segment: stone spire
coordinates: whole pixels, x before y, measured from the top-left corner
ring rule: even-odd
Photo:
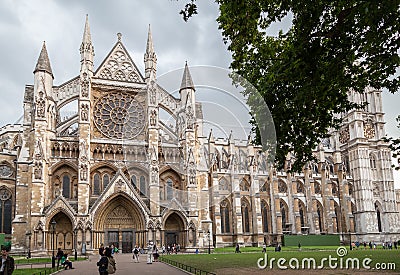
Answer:
[[[144,55],[145,71],[145,78],[146,80],[150,78],[151,78],[155,79],[156,75],[156,68],[157,58],[154,49],[152,35],[150,26],[149,24],[148,35],[147,43],[146,47],[146,51]]]
[[[50,62],[47,51],[46,46],[44,41],[43,44],[35,69],[33,73],[35,73],[39,71],[43,71],[48,73],[54,78],[51,67]]]
[[[185,89],[193,89],[191,90],[195,91],[194,85],[192,79],[187,63],[188,62],[186,62],[183,76],[180,88],[180,92],[181,91]]]
[[[94,48],[92,44],[90,30],[88,15],[86,15],[86,18],[84,30],[82,42],[80,47],[81,61],[81,66],[88,65],[88,69],[93,72],[93,64]]]
[[[91,38],[89,22],[88,18],[88,14],[86,14],[86,18],[84,31],[83,38],[83,43],[87,44],[91,44]]]

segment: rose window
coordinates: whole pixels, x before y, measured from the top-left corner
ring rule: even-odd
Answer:
[[[97,101],[94,108],[94,122],[97,128],[107,137],[112,138],[123,139],[121,138],[131,139],[135,137],[143,130],[145,122],[144,109],[141,103],[136,100],[131,95],[120,92],[114,92],[116,93],[111,93],[104,96]]]

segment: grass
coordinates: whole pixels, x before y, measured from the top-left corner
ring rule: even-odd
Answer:
[[[302,247],[302,251],[313,250],[325,250],[334,251],[336,250],[338,246],[305,246],[307,247]],[[235,247],[224,247],[222,248],[216,248],[214,249],[214,253],[234,253],[235,251]],[[240,251],[243,252],[262,252],[262,247],[240,247]],[[282,247],[282,251],[298,251],[298,247],[296,246],[284,246],[286,247]],[[275,249],[275,247],[267,247],[267,252],[276,250]],[[205,251],[207,250],[206,248]]]
[[[30,264],[47,263],[51,263],[51,257],[44,257],[32,258],[28,259],[25,257],[15,257],[14,260],[15,260],[15,264]],[[78,257],[77,260],[78,261],[86,260],[86,258],[84,257]],[[74,260],[74,257],[70,257],[70,259],[73,263]],[[57,259],[56,262],[57,264]]]
[[[164,258],[179,262],[205,271],[218,273],[218,269],[228,268],[232,268],[236,269],[247,268],[253,269],[259,271],[257,264],[257,260],[262,257],[264,257],[264,253],[260,253],[260,248],[258,248],[258,253],[251,253],[253,250],[249,248],[245,249],[241,248],[242,253],[238,254],[230,253],[226,253],[222,248],[222,253],[190,255],[174,255],[162,256]],[[286,263],[283,263],[290,269],[288,262],[291,258],[297,258],[301,266],[301,260],[304,258],[315,258],[317,267],[320,263],[322,258],[327,258],[331,257],[338,258],[335,250],[326,247],[318,251],[313,248],[312,249],[303,247],[301,251],[285,248],[280,252],[272,252],[270,247],[267,251],[268,259],[268,264],[272,258],[276,258],[273,264],[273,269],[278,269],[277,264],[277,259],[282,258],[286,259]],[[374,267],[376,263],[395,263],[395,271],[400,272],[400,250],[371,250],[358,250],[348,251],[347,256],[343,257],[343,267],[345,267],[345,261],[349,258],[358,258],[361,266],[365,258],[369,257],[372,261],[369,265],[370,267]],[[328,261],[324,262],[324,267],[328,268]]]
[[[35,268],[31,269],[18,269],[14,270],[13,275],[28,275],[37,274],[37,275],[41,273],[42,275],[46,274],[50,274],[56,271],[56,269],[48,268]]]

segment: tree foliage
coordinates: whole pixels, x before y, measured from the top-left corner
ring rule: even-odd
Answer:
[[[305,1],[283,0],[215,0],[219,4],[220,14],[217,21],[233,58],[231,69],[252,83],[262,95],[272,114],[276,128],[277,144],[277,160],[279,165],[283,166],[287,153],[292,152],[296,161],[292,168],[299,171],[305,162],[312,159],[312,151],[322,139],[328,136],[331,129],[340,127],[340,114],[358,106],[348,100],[347,94],[350,89],[361,92],[368,86],[378,89],[386,88],[391,92],[396,92],[399,87],[399,77],[393,77],[400,62],[399,56],[400,40],[399,36],[400,24],[400,0],[389,1],[333,0],[309,0]],[[286,33],[281,32],[276,37],[268,36],[267,31],[272,23],[280,21],[289,14],[293,17],[292,25]],[[252,104],[253,92],[243,91],[249,97],[249,104],[255,113],[257,106]],[[192,0],[189,4],[192,10],[197,4]],[[259,134],[255,140],[261,145],[262,141]],[[193,14],[183,12],[186,20]],[[259,133],[257,129],[258,125],[254,125],[254,132]]]

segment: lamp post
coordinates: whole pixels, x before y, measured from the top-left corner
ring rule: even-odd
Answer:
[[[30,259],[31,257],[31,235],[32,235],[31,231],[28,231],[26,234],[26,235],[28,238],[28,247],[27,258]]]
[[[56,221],[54,220],[53,219],[50,225],[50,227],[52,235],[52,268],[55,268],[55,252],[54,254],[55,248],[55,240],[54,240],[56,228]]]
[[[208,254],[210,254],[210,243],[211,235],[210,237],[210,232],[209,229],[207,233],[208,239]]]
[[[73,231],[74,233],[74,248],[75,252],[74,253],[74,258],[76,262],[77,260],[77,233],[78,231],[76,227]]]
[[[351,232],[352,231],[348,230],[349,238],[349,247],[351,251],[352,249],[352,245],[351,236]]]

